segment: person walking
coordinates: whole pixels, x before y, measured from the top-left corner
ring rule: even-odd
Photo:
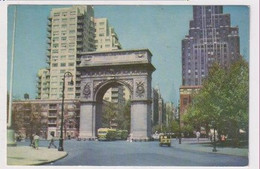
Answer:
[[[199,143],[200,133],[198,130],[196,133],[197,143],[198,141]]]
[[[54,143],[54,134],[53,131],[50,135],[50,140],[48,148],[52,147],[50,146],[53,145],[56,149],[56,145]]]
[[[33,138],[34,142],[34,148],[38,150],[39,148],[39,136],[36,134],[38,133],[36,133]]]

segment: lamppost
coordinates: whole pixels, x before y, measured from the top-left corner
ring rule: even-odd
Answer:
[[[180,109],[180,102],[178,105],[178,116],[179,130],[179,144],[181,144],[181,138],[182,140],[181,136],[182,138],[181,133],[181,125],[180,114],[181,116]]]
[[[67,77],[71,77],[71,81],[68,83],[71,85],[73,85],[73,78],[72,78],[73,76],[71,72],[65,72],[62,80],[63,80],[62,96],[62,104],[61,119],[60,134],[59,144],[58,151],[62,151],[64,150],[63,145],[63,129],[64,113],[64,98],[65,82],[65,78]]]
[[[9,96],[8,114],[7,132],[7,145],[10,146],[16,146],[15,133],[15,132],[12,128],[12,98],[13,84],[14,66],[15,49],[15,45],[16,27],[16,22],[17,8],[15,4],[14,9],[14,20],[13,24],[12,41],[12,47],[11,60],[11,64],[10,81],[10,86],[9,91],[10,89]]]
[[[217,152],[216,145],[216,140],[215,127],[216,123],[215,125],[215,121],[212,121],[212,125],[214,130],[213,135],[213,140],[214,138],[213,143],[213,147],[212,152]]]

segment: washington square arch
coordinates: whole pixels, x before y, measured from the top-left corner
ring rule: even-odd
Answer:
[[[80,123],[79,138],[96,138],[97,133],[97,129],[101,127],[102,107],[103,96],[108,89],[115,86],[122,85],[129,89],[131,96],[131,116],[130,127],[132,138],[137,140],[142,139],[149,139],[151,135],[151,106],[152,102],[151,95],[151,89],[152,73],[155,69],[151,63],[152,55],[148,49],[140,49],[136,50],[121,50],[105,52],[93,52],[81,53],[81,64],[77,67],[81,74],[81,87],[80,110]]]

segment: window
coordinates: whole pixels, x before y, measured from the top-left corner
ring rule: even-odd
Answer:
[[[75,36],[69,36],[69,40],[74,41],[75,40]]]
[[[53,36],[58,36],[59,35],[59,31],[54,31],[53,34]]]
[[[65,53],[66,51],[66,47],[65,49],[61,49],[61,53]]]
[[[76,15],[76,11],[72,11],[71,10],[70,15]]]
[[[60,26],[58,25],[53,25],[53,28],[58,28]]]
[[[54,16],[60,16],[60,13],[54,13]]]
[[[66,40],[68,38],[66,37],[61,37],[61,40]]]
[[[59,37],[53,37],[53,42],[55,42],[59,40]]]
[[[60,44],[56,43],[54,45],[53,43],[53,48],[56,48],[60,46],[58,45]]]
[[[55,60],[59,57],[57,56],[52,56],[52,60],[57,61]]]
[[[73,22],[75,21],[75,18],[70,18],[70,21]]]
[[[104,22],[100,22],[99,25],[104,25]]]
[[[188,98],[183,98],[183,104],[185,107],[188,103]]]
[[[61,46],[61,47],[66,48],[67,44],[66,43],[62,43]]]
[[[66,31],[62,31],[61,34],[61,35],[66,36]]]
[[[70,47],[75,47],[75,43],[69,43],[69,47],[72,48]]]
[[[74,59],[76,57],[73,55],[69,55],[69,57],[68,55],[69,59]]]
[[[57,63],[53,63],[52,66],[53,67],[57,67],[59,65]]]
[[[59,19],[54,19],[53,22],[59,22]]]
[[[66,63],[61,63],[60,65],[61,67],[65,67],[66,65]]]
[[[63,55],[59,57],[62,59],[66,59],[66,55]]]
[[[74,66],[74,63],[69,63],[68,66]]]
[[[66,28],[68,26],[66,24],[62,24],[61,27],[62,28]]]
[[[67,18],[64,18],[63,17],[62,22],[66,22],[67,20]]]
[[[67,12],[62,12],[62,16],[67,16]]]
[[[76,49],[69,49],[69,53],[73,53],[75,50]]]
[[[59,71],[61,72],[59,73],[65,73],[65,70],[63,69]]]
[[[53,53],[58,53],[58,50],[56,49],[51,52]]]
[[[74,34],[75,32],[75,30],[71,30],[70,29],[69,34]]]
[[[73,88],[69,87],[68,90],[69,91],[73,91]]]
[[[102,33],[98,35],[102,37],[103,35],[104,37],[104,33]]]

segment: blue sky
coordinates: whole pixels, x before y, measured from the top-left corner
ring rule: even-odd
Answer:
[[[149,48],[153,55],[152,62],[156,69],[153,75],[153,86],[159,85],[163,98],[167,101],[171,101],[177,104],[179,97],[179,88],[181,85],[181,40],[188,34],[189,26],[189,22],[192,18],[192,6],[154,6],[94,6],[95,13],[95,17],[105,17],[109,19],[110,25],[114,27],[118,35],[121,44],[124,49]],[[37,89],[36,84],[37,80],[36,76],[39,69],[48,65],[45,62],[46,58],[47,22],[47,17],[51,9],[60,6],[26,5],[20,5],[17,9],[17,22],[15,42],[15,53],[13,94],[14,98],[23,98],[24,93],[28,93],[32,99],[35,98]],[[249,8],[245,6],[224,6],[224,13],[231,13],[231,26],[239,26],[240,38],[240,52],[248,61],[249,57]],[[8,7],[8,83],[9,81],[12,31],[13,21],[13,6]]]

